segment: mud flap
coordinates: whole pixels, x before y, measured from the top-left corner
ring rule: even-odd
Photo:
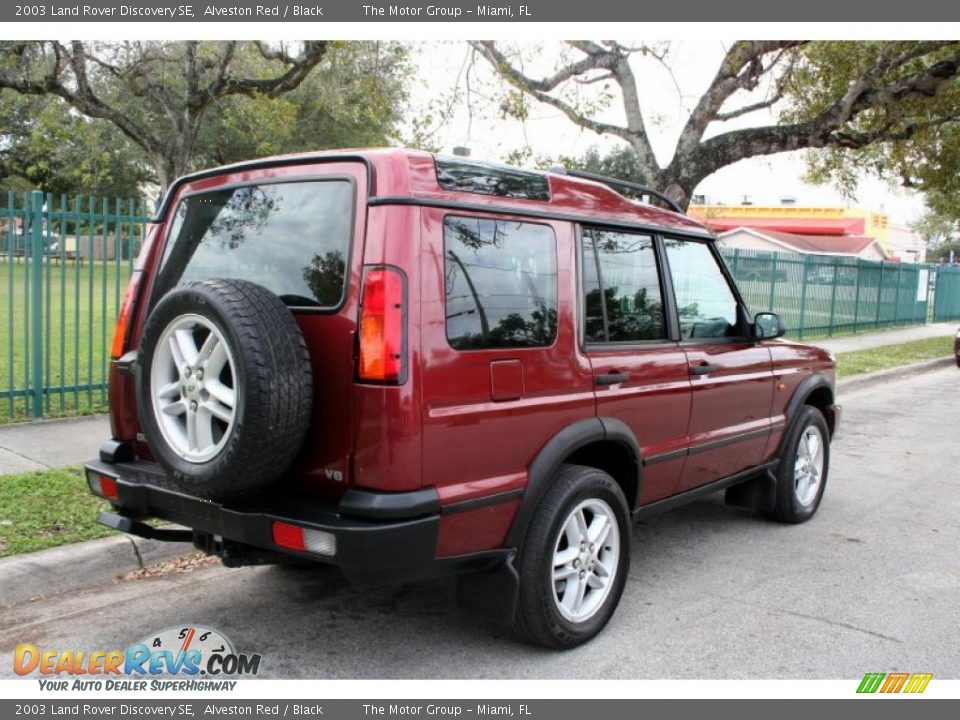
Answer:
[[[777,479],[775,475],[775,469],[769,469],[752,480],[729,487],[725,492],[725,503],[729,505],[754,509],[761,512],[771,512],[775,509]]]
[[[461,608],[481,614],[496,621],[506,624],[512,623],[515,617],[518,599],[519,577],[510,559],[494,568],[458,575],[456,591],[457,603]]]

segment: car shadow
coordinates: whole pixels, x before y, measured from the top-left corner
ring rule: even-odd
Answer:
[[[288,620],[268,622],[269,634],[253,631],[246,622],[235,631],[244,637],[244,645],[257,648],[267,656],[279,654],[287,658],[292,648],[323,648],[322,654],[311,653],[315,665],[309,670],[288,662],[270,663],[268,677],[463,677],[459,660],[469,655],[475,664],[479,658],[514,658],[517,663],[536,659],[536,664],[522,672],[547,677],[578,677],[570,672],[570,659],[593,648],[619,642],[615,633],[606,632],[582,648],[565,653],[530,646],[519,640],[509,628],[479,614],[460,609],[456,602],[456,579],[447,578],[394,587],[352,587],[337,569],[329,566],[279,566],[251,569],[256,576],[245,584],[269,589],[272,617]],[[697,575],[704,562],[697,549],[726,535],[733,545],[743,531],[763,522],[755,513],[723,505],[722,499],[700,501],[634,525],[631,543],[631,578],[642,581],[629,583],[619,612],[642,612],[646,592],[645,575],[674,573],[681,578]],[[467,677],[503,677],[502,668],[480,662]]]

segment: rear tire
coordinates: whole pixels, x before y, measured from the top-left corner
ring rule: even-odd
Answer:
[[[279,298],[264,287],[242,280],[211,279],[182,285],[163,297],[148,318],[142,337],[137,385],[139,422],[155,458],[175,482],[190,493],[214,499],[224,499],[252,493],[269,485],[287,470],[299,450],[309,425],[314,394],[308,348],[291,313]]]
[[[769,519],[785,523],[796,524],[809,520],[817,511],[825,490],[829,468],[830,446],[830,435],[827,423],[819,409],[805,404],[800,410],[785,439],[777,472],[776,493],[774,509],[766,514]]]
[[[514,628],[521,637],[532,643],[555,649],[568,649],[589,641],[603,629],[616,609],[623,591],[629,566],[630,522],[629,510],[623,492],[610,475],[595,468],[567,464],[562,467],[537,509],[525,536],[516,566],[519,577],[519,598]]]

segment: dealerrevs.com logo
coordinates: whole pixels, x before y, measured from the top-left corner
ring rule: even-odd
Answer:
[[[866,694],[880,693],[885,694],[919,694],[924,692],[933,677],[932,673],[917,673],[896,672],[892,673],[866,673],[857,689],[857,693]]]
[[[122,650],[65,650],[45,649],[29,643],[17,644],[14,653],[14,672],[21,676],[39,675],[40,690],[77,690],[139,691],[150,690],[233,690],[237,680],[225,679],[240,676],[255,676],[259,670],[262,655],[237,653],[233,644],[223,633],[207,627],[189,625],[169,628],[152,634]]]

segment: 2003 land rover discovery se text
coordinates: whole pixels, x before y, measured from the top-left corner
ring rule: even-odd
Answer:
[[[309,559],[336,565],[355,584],[399,583],[455,572],[460,602],[510,623],[529,641],[561,649],[578,645],[601,631],[618,605],[628,571],[631,520],[725,489],[728,503],[750,507],[779,522],[800,523],[816,513],[827,481],[830,441],[838,422],[833,358],[822,350],[781,339],[785,329],[774,313],[750,315],[707,230],[680,213],[652,205],[653,191],[571,171],[540,173],[411,151],[372,150],[331,152],[258,160],[182,177],[172,186],[149,229],[116,324],[109,384],[112,437],[86,467],[90,489],[113,505],[99,520],[125,533],[193,543],[232,566]],[[155,528],[147,518],[163,518],[188,529]]]

